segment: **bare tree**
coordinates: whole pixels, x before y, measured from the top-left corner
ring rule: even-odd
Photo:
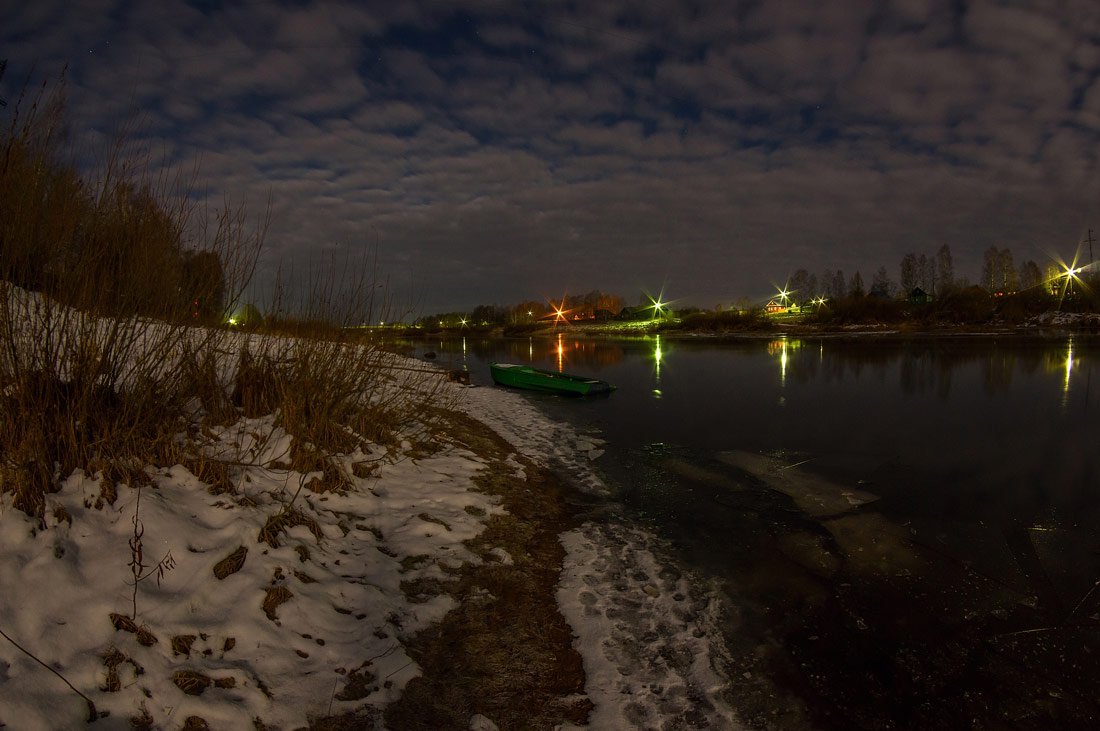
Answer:
[[[918,271],[918,261],[915,253],[908,253],[903,256],[900,266],[900,280],[902,291],[907,295],[916,288],[919,276]]]
[[[812,296],[810,285],[812,277],[806,269],[797,269],[790,278],[788,286],[792,296],[792,303],[798,304],[809,300]]]
[[[874,276],[871,289],[871,293],[886,297],[891,297],[894,295],[895,287],[894,283],[890,280],[886,267],[882,266],[877,271]]]
[[[934,276],[934,262],[924,254],[920,254],[917,260],[918,276],[919,285],[926,293],[934,290],[935,283]]]
[[[983,252],[983,263],[981,281],[982,285],[991,293],[996,292],[998,283],[998,277],[1000,266],[1000,252],[994,245]]]
[[[1014,291],[1018,289],[1018,285],[1017,272],[1014,263],[1012,254],[1010,250],[1006,248],[1000,251],[999,256],[999,268],[1001,291],[1006,293]]]
[[[857,297],[862,297],[865,293],[864,284],[860,272],[857,270],[850,281],[848,289],[850,296]]]
[[[847,293],[844,275],[842,269],[837,269],[833,275],[830,290],[830,295],[834,298],[841,298]]]
[[[1019,272],[1019,283],[1020,289],[1029,289],[1038,286],[1042,281],[1042,272],[1034,260],[1029,260],[1020,265]]]
[[[949,245],[945,244],[938,251],[936,257],[937,263],[938,277],[940,288],[945,290],[951,288],[954,283],[953,260]]]

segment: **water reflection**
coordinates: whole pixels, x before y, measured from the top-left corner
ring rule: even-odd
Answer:
[[[668,370],[672,344],[686,359],[677,356],[677,364],[692,362],[692,353],[709,353],[722,360],[762,354],[772,363],[780,391],[788,391],[793,387],[837,385],[853,382],[894,386],[907,396],[930,394],[943,401],[976,388],[990,397],[1003,397],[1025,381],[1047,378],[1054,392],[1050,395],[1063,409],[1070,403],[1074,385],[1094,367],[1096,350],[1090,339],[996,341],[991,339],[940,338],[886,339],[779,338],[718,342],[668,338],[660,335],[630,339],[595,339],[561,331],[552,336],[515,339],[465,337],[409,344],[412,349],[438,351],[443,365],[480,361],[525,362],[566,372],[587,373],[616,380],[622,377],[600,371],[617,368],[631,357],[641,357],[650,363],[646,390],[659,399],[685,372],[679,367],[676,374]]]
[[[654,398],[660,399],[663,394],[661,388],[661,369],[663,354],[661,343],[661,335],[656,334],[653,354],[654,368],[654,387],[652,391]]]
[[[1074,362],[1073,345],[1072,337],[1067,343],[1067,347],[1065,365],[1065,374],[1063,388],[1062,407],[1065,408],[1067,406],[1070,386],[1071,376]]]

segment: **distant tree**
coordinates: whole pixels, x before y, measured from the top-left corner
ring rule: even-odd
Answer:
[[[495,305],[477,305],[470,314],[469,320],[470,324],[502,324],[507,321],[508,313],[507,308]]]
[[[1018,278],[1020,290],[1030,289],[1041,284],[1043,280],[1042,272],[1037,264],[1033,260],[1029,260],[1020,265]]]
[[[262,323],[263,317],[259,309],[253,303],[247,303],[234,312],[231,319],[232,324],[241,327],[255,327]]]
[[[833,273],[831,269],[825,269],[821,274],[818,280],[817,287],[817,294],[822,297],[831,297],[831,286],[833,279]]]
[[[998,276],[1000,265],[1000,253],[996,246],[987,248],[983,253],[983,263],[982,268],[981,283],[984,288],[991,293],[997,292]]]
[[[890,279],[886,267],[883,266],[878,269],[873,278],[871,293],[883,297],[893,297],[895,292],[895,284]]]
[[[949,245],[943,244],[937,252],[936,259],[938,278],[940,289],[945,290],[952,288],[954,283],[953,260]]]
[[[1000,251],[998,260],[1001,292],[1009,292],[1016,291],[1018,287],[1017,271],[1014,265],[1012,253],[1009,249],[1005,248]]]
[[[841,269],[837,269],[833,275],[830,287],[830,296],[834,298],[841,298],[845,296],[847,292],[845,279],[843,271]]]
[[[924,254],[920,254],[917,259],[918,279],[918,286],[922,288],[925,292],[932,292],[935,288],[935,279],[934,262]]]
[[[512,307],[511,315],[513,322],[518,323],[533,321],[541,317],[549,312],[547,302],[530,300],[522,302]]]
[[[219,321],[225,314],[226,279],[223,265],[217,254],[208,251],[188,252],[183,255],[180,293],[184,300],[183,306],[191,318],[206,322]]]
[[[982,285],[991,293],[1004,293],[1014,291],[1018,288],[1017,272],[1013,262],[1013,256],[1009,249],[999,249],[994,246],[986,250],[983,254]]]
[[[807,301],[812,297],[812,293],[810,289],[810,284],[812,277],[806,269],[799,269],[794,272],[789,281],[789,289],[792,293],[792,303],[796,304]]]
[[[1053,294],[1058,293],[1058,286],[1061,273],[1061,268],[1054,262],[1049,262],[1044,269],[1043,281],[1048,290]]]
[[[917,287],[918,277],[919,277],[917,256],[913,253],[906,253],[902,258],[900,266],[900,282],[902,290],[907,296],[910,292]]]
[[[853,276],[849,284],[848,291],[849,295],[855,297],[862,297],[865,293],[864,284],[860,272],[857,270]]]

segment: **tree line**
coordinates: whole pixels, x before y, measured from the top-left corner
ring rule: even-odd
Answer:
[[[573,321],[594,320],[618,316],[624,310],[624,299],[616,294],[605,293],[597,289],[581,295],[567,295],[558,300],[526,300],[510,305],[478,305],[468,312],[454,311],[433,314],[418,318],[414,323],[423,327],[453,327],[464,325],[474,327],[504,325],[523,325],[557,317],[560,310],[563,317]]]
[[[187,234],[192,203],[182,189],[145,174],[139,159],[125,155],[125,140],[117,140],[103,168],[84,175],[64,152],[63,84],[50,91],[45,87],[34,99],[20,98],[11,121],[0,130],[0,279],[77,307],[122,316],[144,315],[174,320],[220,321],[227,306],[226,267],[219,242],[202,249],[188,245]],[[216,238],[227,230],[220,225]]]
[[[953,256],[949,245],[944,244],[932,255],[911,252],[904,254],[899,262],[896,280],[885,266],[878,267],[868,287],[858,270],[849,277],[840,269],[825,269],[818,277],[803,268],[797,269],[791,276],[786,286],[792,304],[803,304],[819,298],[830,299],[869,295],[888,298],[909,298],[918,290],[935,298],[972,285],[966,277],[956,277]],[[992,246],[984,252],[980,285],[992,295],[1002,295],[1047,285],[1058,280],[1061,270],[1053,262],[1042,268],[1034,260],[1028,260],[1016,266],[1010,249]]]

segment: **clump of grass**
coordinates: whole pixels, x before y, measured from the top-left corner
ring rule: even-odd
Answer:
[[[258,542],[266,543],[273,548],[278,548],[282,545],[281,537],[284,532],[290,528],[298,526],[306,526],[318,541],[322,540],[324,536],[318,523],[313,519],[307,516],[298,509],[291,506],[288,506],[269,518],[261,529],[257,538]]]

